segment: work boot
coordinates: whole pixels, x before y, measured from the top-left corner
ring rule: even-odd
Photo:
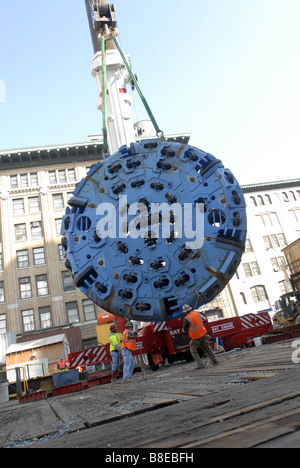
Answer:
[[[196,366],[195,369],[197,370],[201,370],[205,369],[206,365],[206,361],[204,364],[201,362],[196,362]]]
[[[112,373],[112,377],[111,382],[113,383],[117,381],[117,371],[114,371],[113,369]]]

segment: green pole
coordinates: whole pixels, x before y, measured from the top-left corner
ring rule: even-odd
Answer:
[[[114,33],[112,32],[111,34],[117,48],[128,71],[136,89],[142,101],[151,120],[153,124],[157,134],[163,136],[163,132],[160,129],[148,104],[140,88],[136,78],[123,52],[120,46]]]
[[[104,34],[101,38],[102,60],[102,104],[103,126],[103,151],[104,155],[108,155],[108,149],[107,126],[107,77],[106,54],[106,47]]]

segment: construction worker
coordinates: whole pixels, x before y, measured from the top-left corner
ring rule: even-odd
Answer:
[[[111,325],[110,328],[110,334],[109,338],[110,348],[110,352],[112,359],[112,382],[116,382],[117,380],[117,373],[120,366],[120,362],[121,342],[121,336],[117,331],[117,329],[115,325]]]
[[[198,352],[198,348],[200,347],[204,353],[208,356],[214,365],[218,365],[219,363],[214,353],[209,344],[209,341],[207,331],[203,323],[200,313],[197,311],[193,311],[189,305],[185,304],[182,309],[186,316],[183,323],[183,331],[189,334],[190,340],[190,351],[194,360],[196,363],[196,368],[199,369],[204,368],[204,366]]]
[[[124,362],[123,371],[123,380],[130,379],[133,373],[135,361],[134,362],[133,352],[136,348],[136,340],[137,332],[133,332],[133,324],[130,320],[126,324],[125,329],[123,333],[122,340],[121,351],[123,358]]]
[[[58,362],[58,369],[60,370],[64,370],[68,369],[68,360],[63,358],[64,357],[60,357],[60,360]]]

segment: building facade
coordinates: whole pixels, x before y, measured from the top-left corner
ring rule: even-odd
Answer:
[[[87,170],[101,158],[102,145],[99,141],[75,145],[16,150],[9,152],[0,152],[0,213],[1,217],[0,230],[0,332],[12,332],[18,335],[56,327],[75,324],[81,327],[82,338],[85,344],[96,344],[95,336],[96,316],[101,310],[75,288],[70,274],[66,267],[62,253],[60,227],[67,203],[79,180],[86,176]]]
[[[242,186],[247,206],[248,233],[245,252],[240,265],[230,284],[231,289],[238,315],[243,315],[247,313],[255,313],[266,310],[273,311],[279,306],[278,301],[281,295],[292,290],[288,269],[283,251],[284,247],[300,237],[300,179],[261,184]]]

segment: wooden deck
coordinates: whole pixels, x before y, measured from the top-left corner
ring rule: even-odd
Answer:
[[[12,402],[0,405],[0,447],[59,448],[131,448],[180,449],[185,450],[203,447],[211,448],[284,447],[300,447],[300,364],[292,363],[293,342],[289,341],[219,355],[220,366],[214,368],[209,364],[205,370],[194,370],[194,363],[180,363],[152,372],[137,373],[130,381],[102,385],[81,392],[23,404]]]

